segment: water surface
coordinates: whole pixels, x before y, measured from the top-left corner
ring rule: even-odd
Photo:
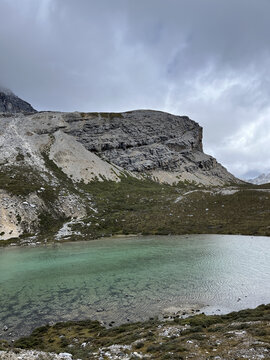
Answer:
[[[117,323],[146,319],[161,312],[165,308],[185,304],[204,307],[209,313],[218,309],[224,312],[250,307],[270,302],[270,238],[264,237],[209,235],[193,235],[189,236],[160,236],[125,238],[117,239],[113,238],[86,242],[59,244],[55,246],[8,248],[0,249],[0,334],[5,335],[1,330],[4,325],[8,326],[11,337],[29,333],[35,327],[53,321],[92,318],[108,322],[113,320]]]

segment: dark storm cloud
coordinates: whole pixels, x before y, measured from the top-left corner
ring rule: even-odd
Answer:
[[[96,111],[120,111],[139,108],[152,108],[190,116],[204,127],[205,150],[215,156],[234,173],[239,176],[270,170],[270,157],[268,153],[268,145],[270,141],[270,43],[268,39],[270,32],[270,1],[266,0],[122,0],[0,0],[0,66],[2,83],[40,109]]]

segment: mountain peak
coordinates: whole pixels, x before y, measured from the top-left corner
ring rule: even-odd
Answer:
[[[266,174],[264,173],[260,175],[255,178],[251,179],[250,179],[247,181],[256,185],[260,185],[268,183],[270,183],[270,173]]]
[[[6,95],[11,95],[15,96],[15,95],[11,90],[0,85],[0,93],[2,93]]]
[[[33,113],[37,111],[28,103],[17,96],[10,90],[4,87],[0,86],[0,112],[9,113],[21,113],[19,112],[26,113]]]

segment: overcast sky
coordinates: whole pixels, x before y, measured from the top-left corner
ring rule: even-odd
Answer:
[[[120,111],[143,108],[160,110],[188,116],[204,127],[204,151],[214,156],[234,174],[240,177],[251,177],[270,169],[270,0],[45,0],[0,0],[0,82],[18,95],[32,104],[37,110],[86,111]]]

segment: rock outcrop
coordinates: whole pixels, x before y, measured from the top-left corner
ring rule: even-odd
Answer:
[[[0,87],[0,114],[1,112],[8,113],[16,113],[20,112],[27,113],[33,113],[37,111],[28,103],[18,97],[13,93],[10,90]]]
[[[66,119],[70,126],[67,131],[76,137],[89,151],[93,151],[106,160],[119,166],[127,170],[141,172],[158,169],[169,171],[174,171],[180,168],[184,160],[185,156],[191,152],[202,152],[202,128],[195,122],[186,117],[175,116],[167,113],[157,111],[145,110],[139,110],[122,113],[99,113],[79,114],[74,118]]]
[[[140,110],[121,113],[84,113],[62,114],[63,118],[68,125],[62,130],[73,136],[88,150],[93,152],[106,161],[130,172],[147,174],[163,182],[174,183],[186,180],[200,183],[216,185],[239,181],[212,157],[203,153],[202,140],[202,128],[194,121],[185,116],[177,116],[158,111],[146,110]]]

